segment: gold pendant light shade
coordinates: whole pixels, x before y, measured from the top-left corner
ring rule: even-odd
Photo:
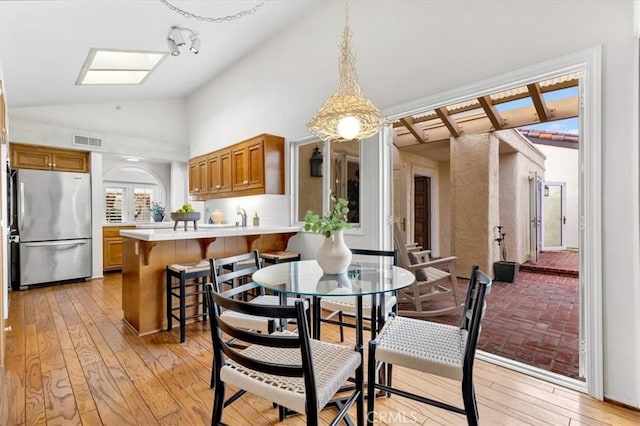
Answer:
[[[380,110],[369,100],[365,98],[357,81],[357,76],[355,66],[355,59],[351,51],[351,33],[348,21],[348,9],[347,9],[342,43],[340,47],[341,54],[340,61],[340,86],[322,106],[307,126],[311,132],[322,140],[341,142],[364,139],[378,133],[385,123],[385,118]]]

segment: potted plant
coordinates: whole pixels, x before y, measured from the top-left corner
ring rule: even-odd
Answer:
[[[160,204],[161,203],[156,202],[152,202],[151,204],[150,211],[152,215],[153,220],[156,222],[162,222],[164,218],[165,214],[165,207]]]
[[[516,278],[519,268],[519,263],[507,261],[507,255],[505,239],[506,235],[502,226],[496,226],[494,229],[496,233],[495,241],[499,244],[501,260],[493,263],[494,273],[494,279],[497,281],[512,283]]]
[[[321,216],[310,211],[307,212],[304,218],[305,223],[304,230],[323,235],[326,238],[317,253],[317,259],[318,263],[324,272],[328,274],[341,274],[345,272],[351,260],[351,252],[344,242],[343,235],[343,229],[351,229],[351,224],[347,221],[347,216],[349,212],[348,201],[342,198],[337,198],[331,194],[331,200],[333,204],[333,208]]]

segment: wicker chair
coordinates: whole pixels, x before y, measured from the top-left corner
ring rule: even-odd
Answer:
[[[252,252],[228,257],[209,260],[210,272],[217,289],[221,289],[224,284],[234,287],[242,285],[250,282],[252,274],[260,268],[261,263],[258,250]],[[248,315],[233,311],[224,311],[220,315],[226,322],[236,327],[254,331],[264,334],[272,334],[280,324],[273,318]],[[264,295],[263,288],[255,288],[255,294],[250,294],[241,291],[238,295],[253,303],[276,306],[280,305],[280,297],[273,295]],[[213,363],[210,387],[214,388],[215,378],[215,361]],[[297,298],[287,298],[287,303],[292,306]],[[309,306],[308,301],[304,300],[305,308]]]
[[[392,387],[390,374],[387,379],[387,384],[375,383],[372,379],[368,383],[368,413],[374,413],[375,399],[375,390],[377,389],[458,413],[465,414],[469,425],[478,425],[478,413],[473,381],[473,367],[480,330],[480,324],[486,307],[485,298],[491,287],[491,279],[473,266],[460,326],[454,326],[398,316],[390,317],[376,339],[369,343],[369,377],[374,377],[378,363],[385,363],[389,366],[397,365],[443,377],[461,381],[464,409],[439,401]],[[368,425],[373,424],[373,418],[367,418]]]
[[[355,373],[356,386],[331,424],[337,424],[348,415],[347,410],[357,401],[358,424],[363,423],[363,375],[361,354],[351,347],[309,339],[309,329],[304,301],[297,299],[294,306],[277,306],[243,302],[233,297],[257,287],[256,283],[249,283],[222,293],[213,291],[213,285],[209,284],[206,296],[210,312],[210,318],[216,373],[212,426],[221,424],[223,409],[248,391],[278,405],[306,415],[308,425],[319,425],[319,411],[328,404],[344,383]],[[221,314],[222,310],[250,316],[275,318],[282,321],[296,319],[299,333],[295,334],[285,330],[270,334],[260,334],[233,326]],[[222,338],[223,333],[249,345],[244,349],[240,349]],[[226,384],[236,387],[241,389],[225,401]]]

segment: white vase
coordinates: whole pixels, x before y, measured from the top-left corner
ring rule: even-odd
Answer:
[[[339,231],[332,231],[331,236],[326,238],[317,253],[317,261],[325,274],[342,274],[346,271],[351,261],[352,255],[350,250],[344,242],[342,229]]]

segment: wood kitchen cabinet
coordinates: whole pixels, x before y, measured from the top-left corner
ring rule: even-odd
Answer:
[[[124,229],[135,229],[135,226],[105,226],[103,229],[103,272],[122,270],[123,259],[122,257],[123,253],[122,238],[119,232]]]
[[[207,175],[207,156],[200,156],[189,161],[189,191],[190,195],[201,196],[207,194],[208,190],[207,183],[208,182]]]
[[[202,156],[191,159],[189,165],[189,194],[198,200],[264,194],[284,194],[284,138],[272,135],[263,134],[223,149],[207,154],[207,164],[205,173],[201,172]],[[206,190],[202,190],[202,179],[207,179]]]
[[[47,170],[89,173],[89,153],[84,151],[79,151],[45,147],[14,143],[10,143],[10,155],[11,167],[15,169],[26,169]]]
[[[208,189],[208,194],[215,194],[228,193],[232,191],[232,159],[230,150],[221,150],[213,153],[208,156],[207,163]]]

